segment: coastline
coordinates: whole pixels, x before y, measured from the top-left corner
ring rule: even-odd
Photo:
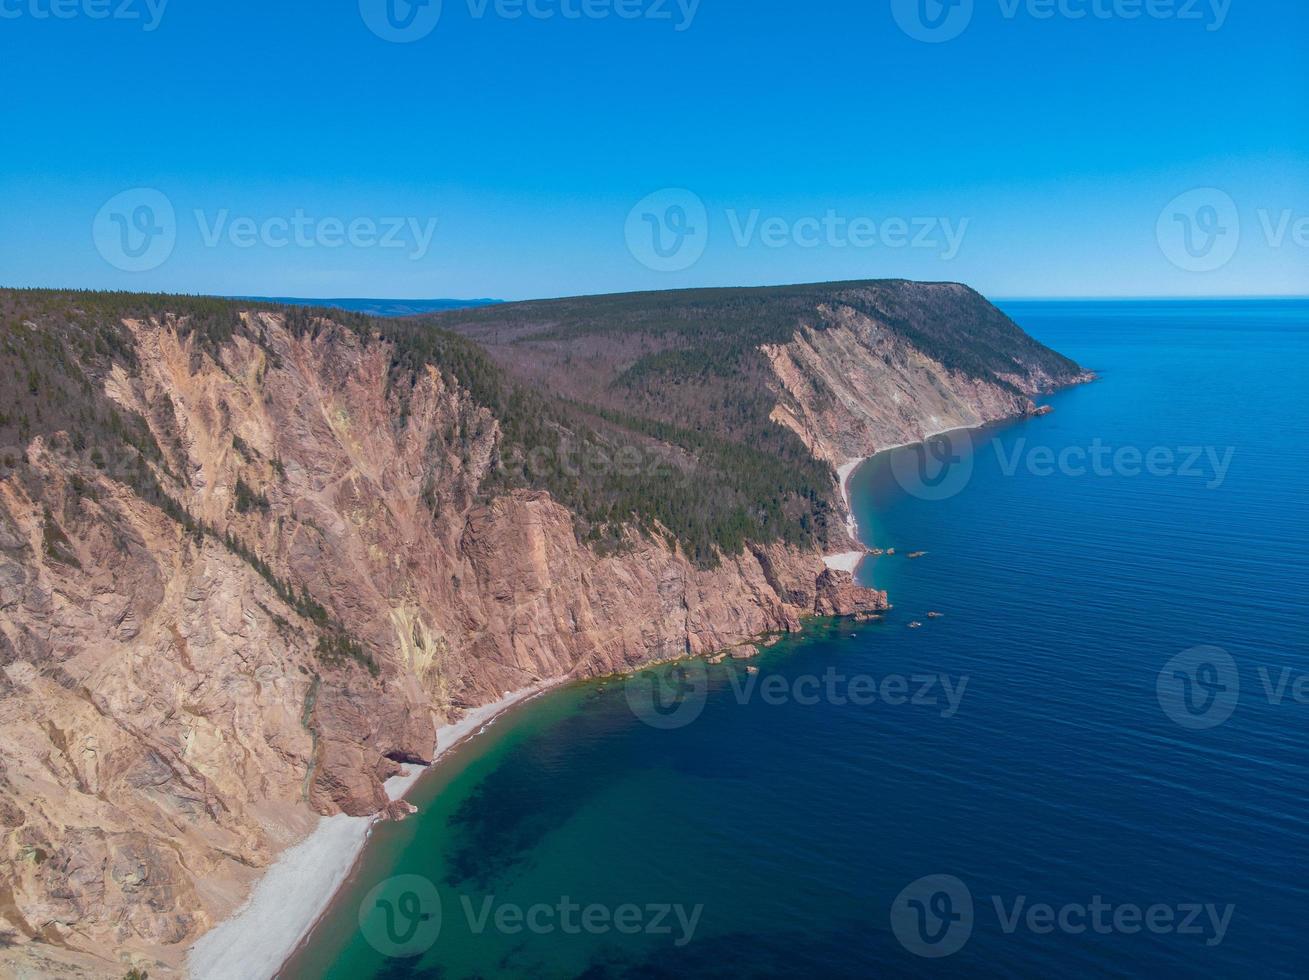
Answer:
[[[828,568],[856,573],[871,546],[860,537],[857,521],[854,515],[849,493],[849,482],[855,472],[865,463],[886,452],[921,444],[932,438],[952,432],[978,430],[998,423],[1015,421],[1048,413],[1049,407],[1043,406],[1033,413],[980,422],[973,425],[955,425],[927,433],[914,440],[879,448],[869,456],[849,459],[836,468],[840,492],[846,511],[846,528],[851,541],[863,545],[864,550],[847,552],[823,557],[823,561]],[[1084,370],[1076,379],[1042,394],[1050,395],[1065,389],[1097,380],[1097,372]]]
[[[200,937],[187,951],[186,973],[195,980],[228,980],[233,977],[261,980],[274,978],[314,928],[355,867],[379,816],[355,817],[341,814],[321,818],[310,835],[280,854],[257,881],[245,905]],[[567,678],[556,678],[508,693],[498,701],[468,711],[459,721],[439,728],[430,766],[407,766],[405,773],[387,780],[384,787],[391,801],[403,799],[423,776],[454,748],[485,730],[499,715],[565,682]]]
[[[245,905],[197,940],[187,952],[186,970],[196,980],[227,980],[231,977],[273,980],[308,937],[355,868],[379,816],[351,817],[340,814],[323,818],[307,837],[281,854],[262,874]],[[480,733],[503,712],[568,681],[563,676],[512,692],[497,701],[472,710],[457,722],[440,728],[430,766],[407,766],[405,772],[386,781],[384,787],[391,801],[403,800],[426,771],[435,767],[450,750]],[[848,460],[837,469],[851,540],[862,544],[850,500],[849,481],[860,466],[880,454],[919,444],[944,433],[980,428],[993,423],[985,422],[972,426],[953,426],[925,434],[919,439],[878,448],[869,456]],[[823,557],[826,567],[855,573],[869,551],[865,549]]]
[[[868,456],[850,459],[837,467],[840,492],[846,511],[846,528],[851,541],[865,545],[865,550],[847,552],[823,557],[824,564],[830,569],[855,573],[868,553],[867,546],[860,537],[858,524],[853,511],[849,491],[849,482],[855,472],[864,464],[881,454],[919,444],[937,436],[955,431],[981,428],[990,423],[985,422],[972,426],[960,425],[930,432],[914,440],[879,448]]]

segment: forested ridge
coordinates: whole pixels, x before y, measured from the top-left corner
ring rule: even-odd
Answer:
[[[750,289],[722,289],[644,293],[510,304],[402,319],[384,319],[342,311],[200,297],[45,290],[0,290],[0,468],[24,470],[18,449],[36,435],[96,466],[186,521],[186,515],[154,474],[165,458],[143,419],[123,411],[104,395],[103,381],[115,363],[131,374],[136,368],[132,337],[122,320],[173,317],[180,333],[194,337],[202,350],[214,351],[238,333],[266,347],[266,339],[241,314],[259,310],[281,313],[296,336],[343,330],[392,345],[390,388],[400,428],[417,378],[430,364],[494,415],[502,429],[498,457],[481,490],[484,500],[510,489],[545,489],[577,515],[579,536],[599,549],[618,547],[628,526],[671,537],[701,566],[748,546],[780,540],[803,547],[825,547],[841,534],[831,466],[816,460],[795,434],[769,420],[775,399],[761,345],[788,342],[800,328],[825,329],[825,311],[840,306],[875,318],[954,370],[1005,386],[1017,359],[1042,365],[1053,374],[1075,372],[1076,365],[1035,342],[984,299],[962,286],[944,290],[898,281]],[[515,351],[548,371],[547,384],[513,368]],[[237,496],[242,511],[260,506],[260,488],[243,486]],[[591,386],[571,387],[570,379],[585,359]]]
[[[422,319],[433,328],[453,331],[480,342],[508,371],[590,415],[606,419],[620,430],[619,437],[650,436],[696,462],[685,492],[671,492],[657,481],[631,480],[605,490],[611,518],[630,513],[658,517],[702,561],[712,561],[717,550],[736,551],[744,542],[782,539],[798,544],[829,545],[840,532],[834,505],[834,472],[816,460],[796,434],[771,420],[777,401],[773,371],[760,347],[789,343],[799,331],[828,329],[838,309],[871,318],[947,368],[1012,391],[1010,377],[1036,367],[1054,377],[1075,375],[1077,364],[1038,343],[975,291],[960,285],[887,280],[778,287],[678,290],[524,302],[453,311]],[[583,486],[560,494],[589,516],[595,512]]]

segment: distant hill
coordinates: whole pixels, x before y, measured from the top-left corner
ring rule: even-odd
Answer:
[[[545,396],[529,410],[514,409],[507,385],[481,395],[502,420],[508,446],[535,447],[564,430],[606,448],[637,445],[670,455],[689,475],[683,482],[635,473],[621,480],[576,474],[571,467],[537,468],[522,482],[545,488],[597,527],[633,519],[670,529],[698,562],[713,562],[717,553],[738,553],[747,543],[780,539],[794,545],[844,547],[843,509],[834,492],[833,469],[885,446],[916,441],[929,432],[1021,416],[1034,410],[1033,396],[1083,378],[1079,365],[1036,341],[977,292],[961,284],[875,280],[776,287],[693,289],[520,302],[438,314],[412,322],[455,333],[477,343],[512,380]]]
[[[105,382],[115,368],[134,376],[138,343],[123,321],[176,322],[180,336],[197,336],[198,350],[223,363],[223,348],[239,336],[265,349],[274,366],[285,354],[272,348],[267,326],[247,318],[256,311],[283,318],[290,336],[353,335],[386,343],[395,426],[406,426],[413,391],[433,366],[499,423],[493,467],[478,478],[475,494],[484,501],[513,490],[545,490],[577,516],[579,534],[602,551],[620,545],[629,526],[675,539],[698,566],[709,567],[754,545],[780,541],[794,547],[837,549],[849,546],[834,470],[847,461],[937,430],[1024,415],[1035,409],[1031,396],[1080,379],[1079,366],[1035,341],[976,292],[962,285],[895,280],[748,289],[711,289],[499,304],[388,318],[346,309],[348,302],[413,313],[420,305],[461,301],[303,300],[260,301],[38,290],[0,292],[0,432],[0,445],[24,446],[33,435],[68,432],[107,459],[141,459],[130,475],[144,497],[168,504],[151,463],[165,451],[143,419],[105,402]]]
[[[333,298],[324,299],[281,297],[243,297],[233,299],[302,307],[337,309],[378,317],[402,317],[497,305],[503,301],[488,298],[472,299],[399,299]]]

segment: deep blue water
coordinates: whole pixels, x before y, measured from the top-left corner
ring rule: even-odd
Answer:
[[[1101,374],[1098,382],[1053,396],[1054,414],[971,434],[920,460],[915,448],[879,457],[858,471],[851,486],[864,536],[899,553],[865,563],[863,579],[890,590],[895,607],[883,624],[820,623],[767,652],[754,679],[739,664],[708,668],[703,689],[693,669],[663,668],[654,680],[681,682],[670,729],[641,722],[650,677],[575,688],[532,702],[419,785],[420,816],[378,830],[362,869],[287,975],[332,977],[945,975],[1304,976],[1303,926],[1309,913],[1308,704],[1295,702],[1295,679],[1309,673],[1309,541],[1305,363],[1309,362],[1309,302],[1261,303],[1009,303],[1005,309],[1032,334]],[[690,943],[659,933],[528,931],[470,925],[463,906],[557,904],[565,894],[578,903],[704,906]],[[419,957],[403,958],[377,926],[378,901],[417,891],[394,875],[421,875],[441,899],[440,929]],[[926,676],[946,677],[958,701],[953,711],[938,680],[923,703],[896,703],[899,677],[913,696]],[[848,703],[858,677],[872,677],[892,702]],[[1096,446],[1109,454],[1103,476],[1077,465]],[[1041,902],[1064,914],[1050,929],[1026,912]],[[788,690],[777,698],[738,689],[767,680]],[[1102,932],[1077,911],[1100,898]],[[1203,911],[1180,933],[1194,906],[1213,906],[1222,929]],[[1280,704],[1263,686],[1287,681]],[[1156,929],[1133,928],[1149,908]],[[1018,926],[1003,922],[1022,901]]]

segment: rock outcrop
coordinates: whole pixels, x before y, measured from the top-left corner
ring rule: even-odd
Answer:
[[[157,978],[175,974],[190,942],[241,905],[263,868],[328,814],[370,815],[392,811],[382,785],[402,764],[430,760],[438,727],[462,712],[543,680],[613,674],[658,661],[728,650],[768,634],[797,631],[806,616],[850,616],[887,608],[887,597],[824,565],[819,549],[756,542],[711,564],[689,560],[674,536],[624,529],[617,548],[584,542],[575,514],[541,490],[494,490],[502,421],[455,378],[428,364],[401,393],[393,386],[396,351],[383,337],[323,320],[297,331],[284,312],[243,312],[240,329],[206,339],[170,312],[125,321],[126,352],[94,377],[101,408],[64,408],[69,427],[32,428],[0,471],[0,974],[114,976],[141,965]],[[923,352],[868,314],[837,305],[820,310],[825,329],[803,328],[787,343],[766,346],[777,422],[794,430],[818,459],[838,463],[937,428],[1029,413],[1032,394],[1061,381],[1015,359],[1011,381],[980,380]],[[86,417],[117,432],[127,417],[143,419],[159,458],[104,459],[77,452]],[[147,466],[162,493],[135,492],[140,470]],[[40,337],[46,326],[26,322],[24,336]],[[47,415],[68,399],[54,394]]]
[[[138,365],[105,379],[112,401],[148,420],[173,492],[202,530],[196,533],[113,478],[34,438],[25,448],[25,476],[0,479],[0,896],[0,957],[86,967],[91,975],[121,976],[130,961],[166,977],[190,941],[239,906],[263,866],[312,827],[318,813],[374,814],[388,807],[381,783],[402,763],[430,759],[437,726],[460,712],[542,679],[614,673],[654,661],[711,652],[768,632],[798,630],[802,617],[879,607],[886,597],[825,569],[818,555],[775,544],[727,557],[714,569],[698,568],[662,539],[632,533],[625,549],[602,557],[577,539],[572,515],[543,492],[518,491],[479,503],[476,490],[493,463],[498,421],[431,369],[401,411],[388,387],[389,349],[343,329],[296,337],[274,313],[245,318],[256,343],[238,334],[211,354],[169,318],[129,322]],[[341,624],[373,661],[324,656],[316,608]]]
[[[1014,353],[1008,366],[985,374],[947,365],[941,358],[914,345],[903,331],[892,328],[885,319],[847,306],[821,306],[817,314],[821,326],[802,328],[788,343],[767,345],[763,348],[776,376],[779,399],[772,418],[795,432],[817,457],[838,466],[850,460],[863,458],[889,446],[913,443],[933,433],[1041,413],[1032,397],[1091,377],[1077,369],[1052,372],[1041,357],[1024,358],[1022,350]],[[935,290],[969,292],[962,286],[939,285]]]

